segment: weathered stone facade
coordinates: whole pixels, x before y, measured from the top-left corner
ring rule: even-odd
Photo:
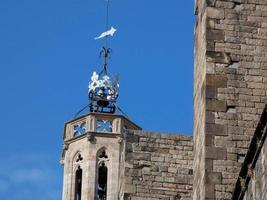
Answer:
[[[107,200],[114,200],[122,199],[129,200],[155,200],[159,199],[166,200],[174,200],[179,199],[188,200],[192,199],[193,173],[193,136],[147,132],[141,131],[139,127],[127,119],[122,116],[91,113],[66,123],[65,127],[63,152],[61,162],[64,166],[63,200],[76,200],[76,185],[77,181],[75,175],[78,169],[82,170],[81,200],[93,199],[97,199],[97,185],[99,161],[98,160],[99,152],[104,150],[107,157],[106,165],[108,170],[107,183]],[[112,125],[109,130],[102,130],[96,123],[103,119],[107,122],[110,121]],[[79,135],[75,134],[75,126],[83,124],[85,128],[83,133]]]
[[[255,132],[253,136],[243,163],[237,180],[235,186],[233,193],[232,200],[240,200],[244,199],[251,200],[263,200],[267,199],[266,177],[267,161],[267,139],[266,141],[267,133],[267,103],[263,111]]]
[[[237,179],[242,162],[264,106],[266,102],[267,76],[267,61],[266,57],[267,53],[267,0],[198,0],[196,3],[196,12],[197,20],[195,36],[195,92],[194,97],[195,106],[195,121],[194,136],[195,140],[194,179],[194,199],[231,199],[232,195],[233,187]]]
[[[267,0],[196,0],[195,10],[196,14],[194,65],[194,136],[146,132],[125,117],[117,115],[107,115],[99,113],[92,113],[67,123],[65,128],[62,161],[64,165],[64,179],[63,200],[74,200],[74,191],[75,173],[78,166],[83,169],[83,180],[81,200],[96,199],[96,182],[99,151],[105,149],[108,159],[107,166],[109,171],[107,188],[107,200],[116,200],[120,199],[131,200],[190,200],[210,200],[214,199],[221,200],[235,199],[235,191],[244,192],[241,174],[246,162],[245,156],[253,144],[254,133],[267,100]],[[266,194],[267,145],[266,140],[255,168],[254,175],[248,186],[245,196],[246,200],[255,199],[260,200],[267,199]],[[81,135],[76,135],[73,131],[78,124],[80,129],[84,122],[87,130]],[[99,131],[97,123],[100,118],[105,124],[105,128],[111,130]],[[81,155],[82,161],[76,158]]]
[[[66,123],[64,133],[64,142],[62,154],[61,163],[64,167],[64,179],[62,200],[76,200],[76,183],[77,185],[76,174],[78,168],[82,170],[81,190],[79,196],[81,197],[80,200],[97,199],[97,196],[99,169],[102,163],[99,157],[101,152],[105,151],[106,160],[105,165],[107,168],[107,191],[106,198],[110,200],[119,200],[119,188],[121,184],[120,176],[121,161],[123,152],[122,148],[124,143],[123,135],[125,128],[138,130],[142,128],[122,116],[105,114],[90,113],[80,117]]]
[[[155,200],[159,199],[166,200],[175,200],[179,199],[188,200],[192,199],[193,169],[192,170],[193,162],[193,145],[192,136],[179,135],[175,134],[168,134],[148,132],[138,131],[129,131],[126,133],[125,154],[125,167],[124,176],[125,186],[123,189],[124,199],[139,200]]]
[[[252,175],[252,179],[251,179],[244,197],[244,200],[266,200],[267,198],[267,141],[266,139],[262,149],[254,170]]]

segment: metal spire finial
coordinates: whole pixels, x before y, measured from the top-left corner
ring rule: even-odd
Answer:
[[[119,88],[119,84],[118,83],[119,79],[117,75],[113,80],[108,75],[108,60],[110,56],[111,52],[111,48],[107,48],[107,41],[109,36],[113,36],[116,31],[115,27],[111,27],[110,30],[107,30],[109,25],[109,0],[107,0],[107,5],[106,28],[106,32],[104,32],[99,36],[95,38],[95,40],[102,39],[100,38],[105,38],[105,46],[103,46],[101,51],[100,53],[100,57],[104,56],[103,57],[104,61],[102,68],[102,70],[98,73],[94,72],[91,78],[91,82],[90,82],[88,87],[89,103],[90,111],[92,112],[113,113],[115,112],[117,107],[116,104],[119,92],[118,93]]]
[[[102,57],[103,55],[104,62],[102,71],[100,73],[101,75],[104,71],[105,75],[107,75],[108,59],[109,57],[110,59],[111,52],[112,50],[110,48],[102,47],[102,49],[100,53],[100,57]]]

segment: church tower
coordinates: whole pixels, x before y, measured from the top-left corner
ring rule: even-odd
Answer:
[[[102,69],[99,73],[94,72],[88,87],[88,94],[89,104],[81,111],[73,119],[65,123],[63,141],[63,148],[62,152],[61,163],[64,167],[63,188],[62,200],[118,200],[124,195],[120,192],[124,184],[120,178],[124,174],[125,144],[126,130],[141,130],[141,128],[132,122],[126,117],[120,114],[121,110],[117,105],[117,100],[119,93],[119,80],[118,76],[112,78],[108,71],[108,59],[111,53],[111,49],[107,47],[107,43],[108,37],[113,35],[117,30],[112,27],[108,31],[108,20],[109,0],[107,2],[106,31],[94,40],[105,38],[105,45],[100,53],[104,60]],[[79,116],[82,111],[88,107],[89,113]]]
[[[91,112],[91,113],[84,115],[67,122],[65,125],[64,134],[64,144],[63,146],[61,162],[64,167],[63,200],[86,200],[90,199],[105,200],[118,200],[119,187],[120,183],[119,179],[120,175],[120,170],[123,159],[123,145],[124,129],[140,129],[138,126],[123,116],[114,114],[95,112]]]
[[[64,129],[64,143],[62,153],[61,163],[64,167],[63,195],[62,200],[116,200],[120,199],[119,195],[124,196],[119,192],[123,186],[123,179],[119,178],[123,175],[124,170],[125,146],[124,140],[126,130],[140,130],[141,128],[122,115],[118,114],[117,110],[120,110],[117,105],[118,92],[119,86],[117,76],[112,80],[108,73],[107,66],[107,59],[110,53],[110,49],[103,47],[101,54],[104,58],[104,64],[102,70],[98,73],[94,72],[89,83],[88,92],[89,102],[88,107],[90,111],[89,113],[75,118],[67,122]],[[107,31],[103,34],[109,34]],[[111,30],[115,30],[112,26]]]

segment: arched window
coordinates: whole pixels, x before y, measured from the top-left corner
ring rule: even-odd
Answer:
[[[99,154],[98,155],[98,168],[97,191],[97,200],[106,200],[107,198],[107,188],[108,172],[107,163],[109,160],[105,150],[101,150]]]
[[[83,158],[80,152],[79,152],[74,156],[73,160],[74,170],[75,179],[74,186],[74,200],[81,200],[82,192],[82,181],[83,171],[81,167],[83,160]]]
[[[73,199],[77,200],[81,200],[82,188],[82,173],[83,173],[81,168],[79,167],[81,166],[79,166],[76,172],[75,177],[75,198]]]

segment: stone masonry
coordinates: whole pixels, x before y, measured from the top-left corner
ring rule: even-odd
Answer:
[[[179,135],[175,134],[167,134],[150,132],[136,131],[128,131],[126,135],[124,173],[124,186],[123,191],[125,200],[159,200],[157,199],[166,200],[176,200],[180,199],[185,200],[192,200],[193,168],[193,145],[192,136]]]
[[[240,168],[261,113],[267,100],[266,94],[267,84],[267,0],[196,0],[196,6],[195,51],[195,82],[194,99],[195,117],[194,138],[195,142],[194,167],[194,180],[193,199],[199,200],[206,199],[231,199],[232,195],[233,187],[237,179]]]
[[[267,153],[267,140],[265,140],[265,142],[261,151],[260,156],[256,164],[255,170],[252,175],[252,180],[251,180],[245,195],[244,200],[266,200],[267,198]]]
[[[193,174],[193,137],[184,135],[158,133],[152,132],[145,132],[138,126],[125,117],[118,115],[99,114],[95,113],[90,113],[65,123],[64,143],[61,162],[64,166],[63,200],[77,200],[76,174],[77,168],[82,170],[81,198],[78,200],[97,199],[97,189],[98,169],[100,165],[99,158],[100,153],[105,151],[106,157],[105,163],[108,171],[107,176],[107,200],[160,200],[192,200]],[[84,124],[84,132],[79,135],[75,135],[75,126]],[[108,126],[109,131],[106,130],[106,124],[103,129],[98,123],[103,121],[107,124],[108,120],[112,126]]]
[[[266,180],[267,176],[266,172],[267,168],[267,139],[266,141],[267,133],[267,103],[261,116],[250,144],[239,174],[238,179],[236,182],[234,191],[233,192],[232,200],[263,200],[267,199],[267,195]]]
[[[98,198],[100,170],[101,164],[105,164],[107,170],[105,191],[107,200],[230,200],[235,198],[235,193],[245,195],[245,200],[267,200],[266,192],[267,146],[266,140],[256,164],[254,175],[247,169],[251,169],[251,162],[247,162],[252,149],[259,146],[259,141],[254,139],[257,132],[261,134],[264,131],[257,131],[262,121],[260,117],[267,101],[267,0],[195,0],[195,13],[196,17],[195,34],[194,69],[194,136],[148,132],[143,131],[138,125],[121,115],[94,112],[81,116],[66,123],[64,133],[64,141],[61,162],[64,167],[63,200],[92,200]],[[252,178],[248,185],[248,191],[241,180]],[[77,171],[82,169],[82,179],[77,178]],[[241,177],[244,168],[249,176]]]

